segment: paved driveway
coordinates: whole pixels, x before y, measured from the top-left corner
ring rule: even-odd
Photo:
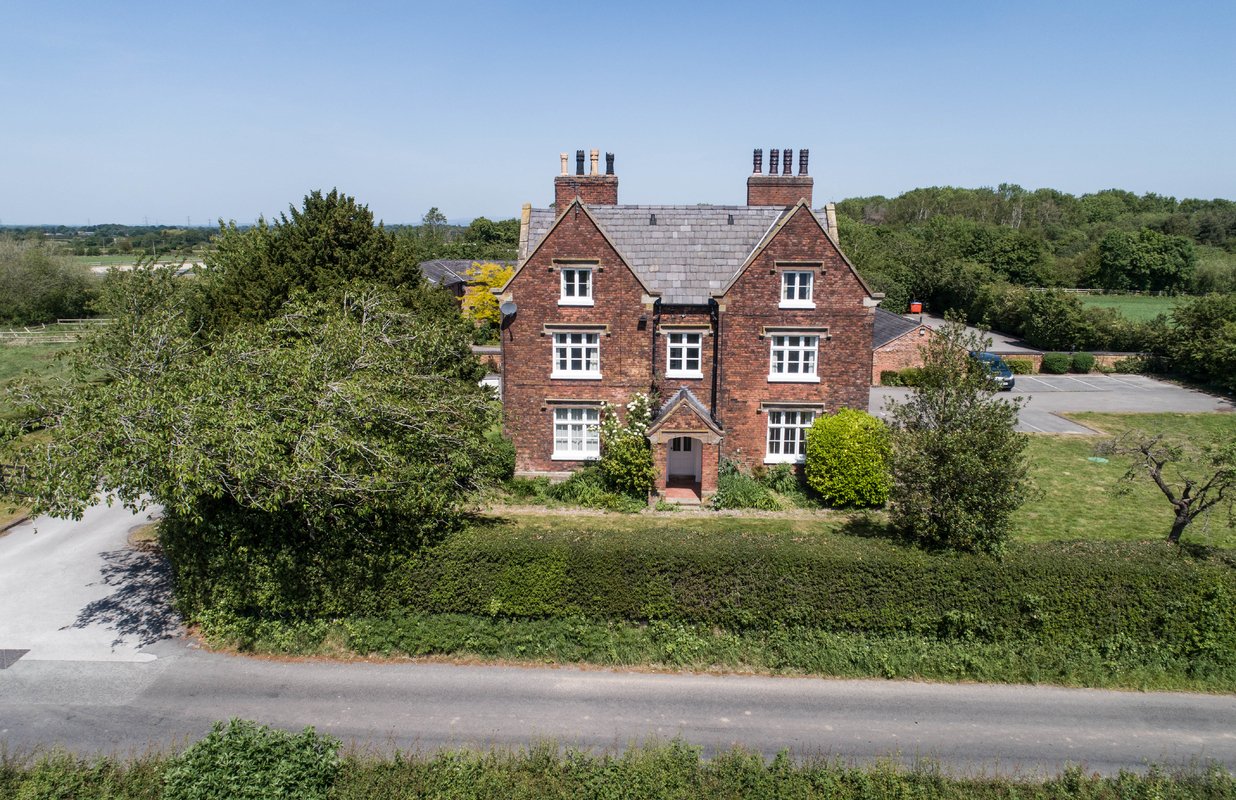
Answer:
[[[0,669],[17,661],[150,661],[156,657],[143,649],[178,632],[178,621],[169,608],[170,578],[164,561],[147,550],[130,548],[127,539],[129,532],[151,521],[146,514],[134,515],[122,507],[99,505],[88,510],[81,522],[44,518],[21,524],[0,536]]]
[[[1093,435],[1097,432],[1058,416],[1059,412],[1138,412],[1143,413],[1236,411],[1230,400],[1140,375],[1089,375],[1020,375],[1016,377],[1016,388],[1003,396],[1026,398],[1027,402],[1021,413],[1018,428],[1023,431]],[[909,393],[910,389],[889,387],[872,387],[869,408],[871,413],[883,416],[884,402],[891,397],[902,401]]]

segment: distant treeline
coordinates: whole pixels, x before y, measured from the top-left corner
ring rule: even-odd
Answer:
[[[84,226],[49,225],[43,226],[6,226],[0,229],[0,239],[28,242],[44,241],[56,243],[64,254],[83,256],[125,255],[170,257],[200,255],[219,233],[219,226],[194,227],[101,224]],[[387,225],[387,229],[394,232],[423,260],[439,258],[462,259],[474,258],[504,260],[515,259],[519,232],[519,219],[495,221],[480,216],[466,226],[449,224],[437,208],[432,208],[417,225]],[[250,226],[239,225],[242,230]]]
[[[980,286],[1002,282],[1019,286],[1096,288],[1111,291],[1143,291],[1196,294],[1236,289],[1236,202],[1221,199],[1181,201],[1151,193],[1140,196],[1116,189],[1077,196],[1051,189],[1028,191],[1017,185],[1003,184],[996,188],[967,189],[946,187],[916,189],[891,199],[879,196],[846,199],[838,204],[843,247],[875,289],[887,293],[886,308],[901,311],[913,296],[936,309],[969,309],[973,295]]]

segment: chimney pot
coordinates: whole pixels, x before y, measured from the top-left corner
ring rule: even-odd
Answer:
[[[585,151],[581,149],[576,151],[576,176],[582,176],[585,174]]]
[[[610,152],[606,152],[606,175],[614,175],[614,154]]]
[[[590,174],[595,176],[599,174],[598,168],[599,156],[599,150],[593,148],[590,152]]]
[[[560,155],[561,166],[561,170],[560,174],[565,177],[568,173],[568,153],[563,151]]]
[[[783,151],[783,157],[782,174],[788,176],[792,174],[792,164],[793,152],[792,148],[785,148]]]
[[[779,173],[779,167],[780,151],[773,147],[769,152],[769,175],[775,175]]]
[[[753,152],[753,174],[757,175],[762,174],[763,156],[763,148],[756,148]]]
[[[799,164],[798,173],[800,176],[804,176],[808,174],[808,169],[809,149],[799,149]]]

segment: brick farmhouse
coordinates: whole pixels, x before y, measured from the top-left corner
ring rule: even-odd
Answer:
[[[802,462],[806,429],[818,415],[844,407],[866,409],[872,373],[873,318],[881,295],[873,294],[838,247],[834,209],[813,210],[807,150],[799,151],[798,174],[791,174],[792,150],[770,151],[768,174],[762,172],[762,150],[755,150],[745,205],[619,205],[612,153],[601,174],[595,149],[586,174],[584,150],[577,151],[574,175],[563,153],[552,208],[522,210],[519,256],[515,274],[498,292],[504,309],[501,343],[505,433],[515,442],[518,474],[563,477],[599,456],[598,420],[604,403],[622,410],[635,394],[653,391],[662,400],[648,433],[659,474],[657,493],[684,488],[703,498],[715,492],[719,462],[729,458],[747,465]]]

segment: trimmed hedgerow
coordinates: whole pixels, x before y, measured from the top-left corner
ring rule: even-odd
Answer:
[[[899,371],[895,370],[882,370],[880,373],[880,385],[889,387],[902,386],[902,379]]]
[[[1047,374],[1064,374],[1068,372],[1072,363],[1071,354],[1059,352],[1050,352],[1044,354],[1041,359],[1040,372]]]
[[[632,621],[667,620],[739,630],[802,626],[818,630],[888,635],[901,633],[935,638],[1066,643],[1121,642],[1193,658],[1197,664],[1236,664],[1236,569],[1223,559],[1193,558],[1161,543],[1084,543],[1013,546],[1000,561],[984,555],[924,552],[881,539],[727,534],[590,532],[583,525],[576,531],[521,533],[500,529],[472,530],[454,536],[402,576],[409,611],[519,618],[583,618]]]
[[[1095,363],[1095,358],[1093,354],[1086,352],[1076,352],[1072,354],[1070,364],[1070,371],[1079,374],[1085,374],[1090,372],[1094,369]]]
[[[1026,375],[1033,374],[1034,370],[1034,361],[1030,358],[1006,357],[1004,359],[1012,372],[1016,375]]]

